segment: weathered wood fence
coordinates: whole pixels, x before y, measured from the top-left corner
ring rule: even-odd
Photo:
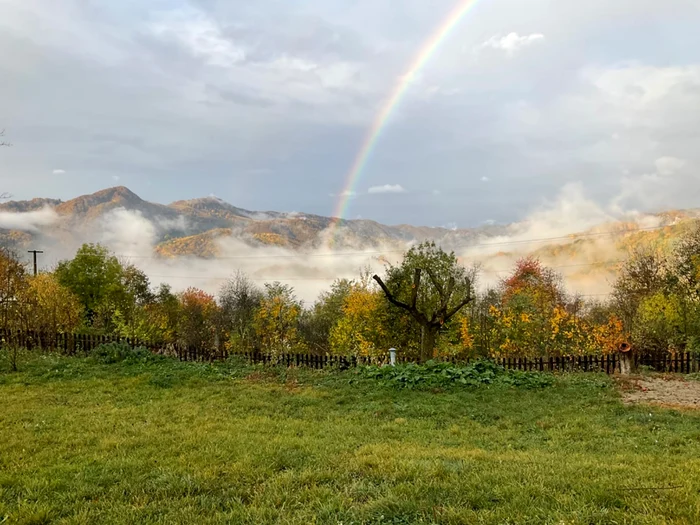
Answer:
[[[330,367],[343,369],[372,364],[379,365],[388,363],[389,356],[380,358],[290,353],[274,355],[259,352],[235,353],[222,349],[197,348],[122,337],[90,334],[51,333],[0,329],[0,343],[9,344],[29,349],[40,349],[59,352],[69,355],[87,355],[100,345],[115,342],[125,343],[133,347],[143,347],[154,353],[171,356],[184,361],[210,361],[223,360],[235,355],[251,363],[303,367],[322,369]],[[612,374],[620,370],[619,356],[615,354],[603,355],[571,356],[528,358],[504,358],[494,360],[506,369],[529,371],[550,371],[554,372],[583,371],[602,372]],[[700,372],[700,355],[686,352],[653,355],[633,354],[633,363],[636,368],[647,367],[655,371],[687,374]],[[458,364],[467,364],[474,359],[448,359],[443,360]],[[400,363],[411,362],[399,354],[396,359]]]

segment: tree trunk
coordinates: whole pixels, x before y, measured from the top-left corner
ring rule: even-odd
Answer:
[[[423,364],[433,358],[433,353],[434,351],[438,327],[427,325],[421,325],[421,349],[420,360]]]

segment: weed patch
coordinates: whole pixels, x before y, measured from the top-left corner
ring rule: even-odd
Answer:
[[[392,367],[364,367],[359,370],[362,377],[375,380],[385,385],[411,389],[446,390],[497,384],[530,389],[549,387],[554,383],[554,377],[550,374],[512,370],[506,370],[493,362],[484,360],[464,366],[458,366],[449,363],[429,362],[423,365],[411,364],[405,364]]]

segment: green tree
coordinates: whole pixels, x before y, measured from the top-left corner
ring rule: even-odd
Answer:
[[[332,285],[329,291],[322,293],[311,309],[303,310],[300,321],[300,331],[303,338],[312,350],[321,353],[326,353],[330,351],[330,337],[332,329],[344,316],[344,304],[354,285],[354,281],[346,279],[338,279]]]
[[[111,316],[111,323],[120,334],[127,337],[143,339],[145,325],[149,322],[146,307],[154,302],[155,296],[151,290],[150,281],[144,272],[132,265],[127,265],[122,268],[121,277],[121,288],[110,299],[105,315]]]
[[[124,269],[115,256],[111,255],[107,248],[98,244],[84,244],[77,252],[73,259],[60,262],[57,267],[55,273],[60,284],[68,288],[77,296],[83,307],[87,317],[88,324],[93,325],[99,313],[103,316],[109,315],[113,312],[112,307],[117,305],[126,292],[123,281]]]
[[[632,253],[630,257],[624,262],[613,285],[612,300],[619,315],[623,322],[627,332],[634,332],[638,321],[637,314],[639,307],[644,299],[660,292],[667,291],[669,283],[666,258],[653,251],[641,248]]]
[[[460,264],[454,252],[447,253],[433,242],[425,242],[410,249],[404,256],[402,264],[387,268],[386,283],[376,274],[374,278],[382,289],[388,301],[393,305],[407,312],[420,327],[421,333],[420,356],[421,362],[433,358],[438,333],[446,323],[474,298],[473,293],[477,272],[476,268],[469,271]],[[422,280],[423,272],[429,277]]]

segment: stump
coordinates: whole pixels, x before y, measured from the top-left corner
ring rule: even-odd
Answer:
[[[631,375],[633,366],[632,349],[628,343],[624,342],[619,345],[619,352],[620,374],[623,375]]]

